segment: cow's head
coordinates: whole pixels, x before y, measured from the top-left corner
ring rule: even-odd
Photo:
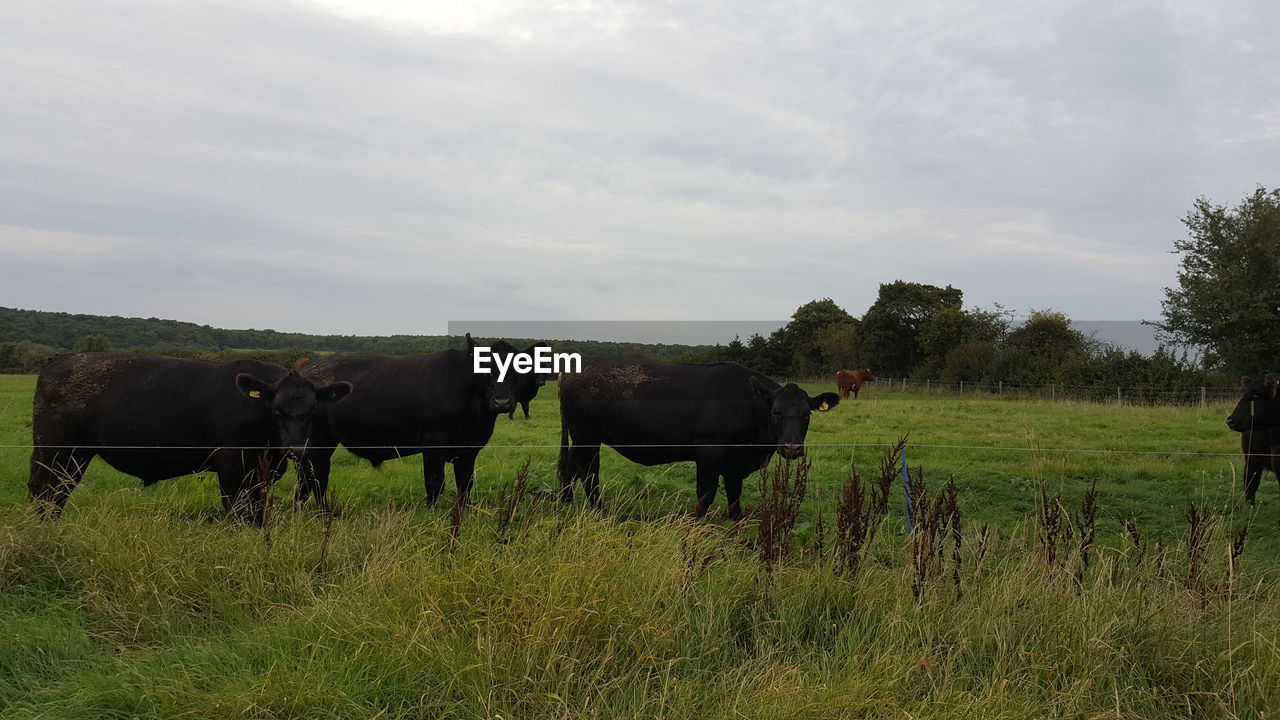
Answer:
[[[1240,381],[1245,391],[1233,412],[1228,417],[1226,422],[1231,429],[1240,432],[1269,430],[1280,426],[1280,401],[1277,397],[1277,391],[1280,384],[1280,377],[1273,373],[1268,372],[1256,378],[1244,377]]]
[[[537,389],[543,386],[548,376],[534,371],[518,374],[514,385],[517,397],[531,398],[537,393]],[[520,352],[529,356],[533,357],[538,347],[551,347],[546,342],[537,342]]]
[[[511,356],[517,352],[516,348],[503,339],[490,346],[490,359],[488,373],[477,373],[473,375],[479,390],[483,395],[489,410],[498,414],[510,412],[515,406],[515,383],[516,373],[509,368],[504,378],[499,382],[498,358],[502,358],[502,363],[508,363]],[[467,346],[466,353],[467,372],[471,373],[474,366],[473,361],[474,350],[478,345],[467,332],[465,338]]]
[[[757,401],[767,409],[771,432],[777,443],[776,451],[788,460],[799,458],[804,455],[804,444],[812,411],[825,412],[839,403],[839,395],[829,392],[812,397],[792,382],[776,390],[752,376],[750,382]]]
[[[270,409],[273,432],[273,445],[285,449],[295,457],[301,457],[309,442],[314,423],[326,405],[340,401],[352,391],[352,383],[341,381],[319,388],[295,370],[291,370],[276,383],[270,383],[246,373],[236,375],[236,384],[240,392],[251,400],[265,404]]]
[[[865,383],[865,381],[873,381],[876,379],[869,368],[861,370],[862,379]]]

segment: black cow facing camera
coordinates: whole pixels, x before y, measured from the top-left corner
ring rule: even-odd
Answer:
[[[603,359],[588,362],[581,373],[562,375],[559,383],[562,429],[558,470],[564,502],[572,501],[574,482],[581,482],[591,504],[600,508],[599,467],[600,444],[608,444],[630,461],[649,466],[680,461],[695,461],[697,496],[695,515],[704,516],[714,499],[719,481],[723,477],[730,518],[739,518],[743,479],[760,469],[775,452],[791,460],[802,456],[811,413],[826,411],[840,403],[837,394],[828,392],[812,397],[794,383],[781,386],[766,376],[735,363],[673,363],[654,361]]]
[[[547,376],[537,372],[529,372],[527,373],[517,373],[513,381],[513,392],[516,403],[521,406],[525,420],[530,418],[529,410],[531,401],[535,398],[539,390],[545,383]],[[551,347],[546,342],[537,342],[522,352],[527,355],[532,355],[538,347]],[[509,419],[514,419],[515,415],[514,406],[508,414]],[[510,372],[515,372],[513,368]]]
[[[1277,397],[1277,392],[1280,387],[1280,376],[1268,372],[1256,378],[1242,376],[1241,383],[1245,392],[1226,421],[1230,429],[1241,433],[1241,447],[1245,462],[1244,481],[1245,501],[1253,505],[1264,471],[1270,470],[1280,479],[1280,420],[1280,401]]]
[[[477,346],[468,333],[464,349],[450,349],[428,354],[396,356],[328,356],[315,359],[303,369],[306,376],[319,383],[349,381],[361,390],[347,402],[331,406],[325,426],[326,437],[307,453],[303,463],[311,480],[300,479],[294,504],[301,505],[314,493],[318,506],[324,509],[334,447],[339,443],[377,468],[386,461],[417,454],[423,455],[423,475],[427,502],[434,503],[443,491],[446,463],[452,463],[457,490],[464,501],[472,486],[476,457],[492,436],[498,414],[513,412],[517,403],[516,385],[519,375],[510,371],[501,379],[492,361],[487,372],[476,373],[474,359]],[[517,349],[505,340],[491,346],[490,358],[502,357],[504,363]]]
[[[263,490],[282,470],[289,455],[300,456],[312,439],[312,432],[324,417],[323,408],[343,400],[353,388],[345,381],[318,388],[293,370],[250,360],[227,362],[93,353],[58,356],[39,372],[33,406],[33,452],[30,463],[29,494],[42,514],[56,518],[96,455],[121,472],[139,478],[146,485],[177,476],[212,471],[218,475],[224,509],[261,523]],[[260,477],[261,467],[269,467],[270,477]]]

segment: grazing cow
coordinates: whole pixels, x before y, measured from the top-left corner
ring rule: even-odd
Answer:
[[[93,353],[57,356],[38,375],[33,411],[33,452],[30,463],[29,492],[42,514],[57,517],[93,458],[100,455],[110,466],[149,485],[168,478],[212,470],[218,475],[224,509],[262,522],[262,491],[283,469],[287,456],[299,457],[308,443],[320,408],[338,403],[352,391],[351,383],[339,382],[318,388],[293,370],[250,360],[227,362]],[[260,477],[261,467],[269,468],[270,477]]]
[[[316,382],[348,381],[361,389],[349,401],[331,407],[326,427],[330,436],[307,453],[304,463],[315,482],[299,482],[295,503],[301,506],[314,491],[318,506],[324,507],[332,454],[339,441],[351,452],[377,467],[387,460],[418,454],[423,455],[423,474],[427,501],[433,504],[443,491],[445,464],[451,462],[458,492],[464,500],[472,484],[476,457],[492,435],[497,415],[512,411],[516,403],[513,386],[517,374],[509,370],[501,382],[494,362],[489,362],[489,374],[474,373],[473,354],[476,343],[466,335],[466,349],[451,349],[428,354],[397,356],[330,356],[314,359],[303,372]],[[502,340],[491,347],[492,355],[506,357],[517,350]]]
[[[585,364],[582,374],[562,374],[559,384],[562,428],[558,470],[564,502],[572,502],[574,481],[581,481],[591,505],[600,508],[599,471],[600,444],[607,444],[631,461],[648,466],[681,461],[696,462],[696,516],[703,517],[714,499],[719,478],[723,476],[730,518],[741,516],[740,497],[744,478],[761,468],[776,451],[789,460],[802,456],[811,412],[828,410],[840,401],[834,392],[812,397],[793,383],[781,387],[765,375],[734,363],[674,363],[638,360],[602,359]]]
[[[522,408],[525,419],[530,419],[529,408],[531,402],[536,396],[540,388],[545,384],[546,375],[535,372],[517,374],[513,386],[515,400]],[[524,351],[531,354],[537,347],[550,347],[547,343],[537,342]],[[508,414],[509,419],[514,419],[515,411],[514,406]],[[514,372],[514,369],[508,371]]]
[[[1268,372],[1257,378],[1242,377],[1241,382],[1245,392],[1227,421],[1228,426],[1241,434],[1241,444],[1245,462],[1244,482],[1245,500],[1252,505],[1264,471],[1271,470],[1280,482],[1280,429],[1280,399],[1276,399],[1280,376]]]
[[[869,368],[860,370],[841,370],[836,373],[836,383],[840,399],[848,399],[851,390],[856,400],[863,383],[876,380]]]

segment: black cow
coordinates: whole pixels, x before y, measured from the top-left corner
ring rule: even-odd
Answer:
[[[513,385],[515,401],[522,407],[525,420],[530,418],[529,407],[531,402],[536,396],[540,388],[545,384],[546,376],[536,372],[516,374]],[[538,347],[551,347],[543,342],[538,342],[528,348],[524,352],[531,353]],[[514,419],[515,411],[514,406],[508,414],[509,419]]]
[[[427,501],[434,504],[443,490],[445,463],[452,462],[457,490],[465,498],[472,484],[476,457],[492,435],[497,415],[513,411],[516,402],[513,387],[516,374],[509,369],[501,383],[493,361],[487,374],[474,373],[473,362],[474,341],[467,335],[467,349],[451,349],[429,354],[398,356],[331,356],[314,359],[305,369],[303,374],[317,382],[349,381],[361,389],[346,402],[331,407],[327,425],[330,436],[307,453],[305,463],[315,483],[299,482],[296,503],[301,505],[313,491],[319,506],[324,508],[333,447],[340,442],[352,453],[371,462],[376,467],[388,460],[421,453]],[[491,347],[492,355],[505,357],[517,351],[508,342],[500,341]]]
[[[30,463],[29,492],[43,514],[57,517],[95,455],[117,470],[141,479],[144,485],[187,474],[210,471],[218,474],[224,508],[261,523],[263,485],[279,474],[288,456],[300,456],[310,439],[315,420],[324,418],[316,409],[342,400],[353,387],[343,381],[318,389],[295,371],[251,360],[222,362],[95,353],[58,356],[39,372],[33,406],[33,452]],[[258,476],[262,461],[274,475],[270,479]]]
[[[1241,382],[1245,392],[1227,421],[1228,426],[1241,434],[1241,446],[1245,461],[1244,484],[1245,500],[1253,505],[1264,471],[1271,470],[1280,479],[1280,431],[1280,401],[1277,397],[1277,390],[1280,385],[1280,376],[1269,372],[1257,378],[1243,377]]]
[[[743,480],[763,466],[776,451],[789,460],[804,455],[804,442],[812,411],[825,411],[839,403],[839,396],[831,392],[812,397],[793,383],[781,387],[765,375],[734,363],[679,363],[610,359],[588,362],[580,374],[563,374],[559,383],[562,429],[558,469],[564,502],[572,501],[574,481],[581,481],[592,505],[600,508],[599,473],[600,444],[608,444],[629,460],[648,466],[688,460],[696,462],[697,516],[702,517],[713,502],[719,478],[723,475],[730,517],[736,519],[742,514],[739,503]]]

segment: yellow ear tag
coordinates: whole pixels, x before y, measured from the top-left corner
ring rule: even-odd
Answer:
[[[256,399],[261,397],[261,392],[257,390],[251,390],[248,394],[249,398],[254,398]]]
[[[824,401],[820,404],[819,409],[821,411],[825,411],[829,409],[829,407],[828,403]]]

